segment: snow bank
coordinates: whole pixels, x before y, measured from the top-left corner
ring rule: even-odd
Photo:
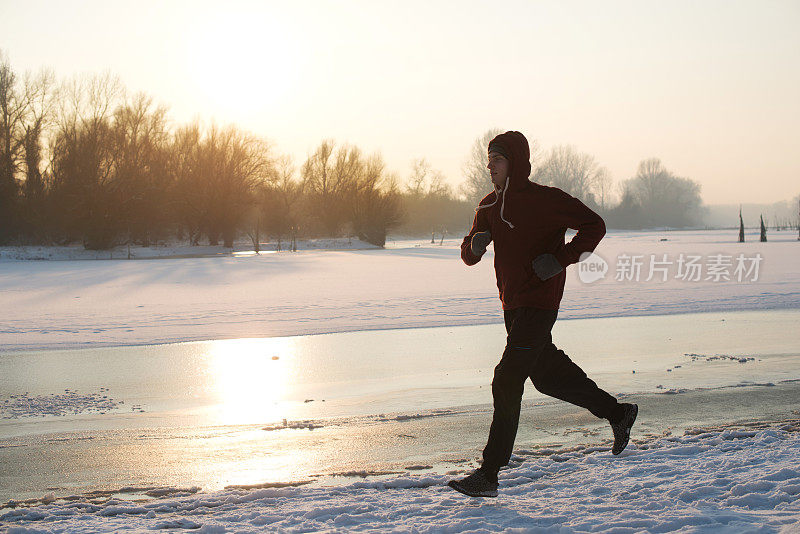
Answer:
[[[581,447],[513,457],[511,466],[500,474],[500,497],[485,500],[463,496],[445,486],[451,476],[400,476],[331,487],[309,486],[272,487],[248,491],[239,489],[138,502],[117,499],[58,501],[33,507],[0,510],[0,523],[11,532],[124,532],[179,528],[195,529],[199,532],[320,531],[535,532],[797,532],[800,528],[800,420],[757,429],[739,428],[698,429],[679,436],[634,443],[617,458],[601,447]]]

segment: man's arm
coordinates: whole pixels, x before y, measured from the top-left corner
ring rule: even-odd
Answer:
[[[558,191],[558,196],[554,206],[555,216],[560,225],[577,230],[577,234],[566,244],[554,254],[561,266],[565,268],[569,265],[578,262],[582,253],[593,251],[606,233],[606,228],[603,219],[579,200],[562,191]]]
[[[461,257],[465,264],[469,266],[473,265],[479,262],[483,254],[478,255],[473,252],[472,243],[473,238],[476,234],[484,232],[489,232],[489,226],[485,210],[478,210],[475,215],[472,227],[468,235],[464,237],[461,247]]]

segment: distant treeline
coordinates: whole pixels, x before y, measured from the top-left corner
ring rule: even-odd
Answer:
[[[402,186],[398,177],[387,171],[379,154],[366,155],[357,147],[323,140],[298,168],[289,157],[277,154],[267,141],[235,127],[204,126],[196,123],[171,127],[165,110],[143,94],[127,96],[118,81],[109,75],[87,77],[58,85],[48,71],[19,79],[6,60],[0,61],[0,244],[56,244],[81,243],[89,249],[104,249],[126,243],[148,245],[175,238],[231,246],[236,238],[248,235],[257,247],[261,239],[293,240],[299,237],[355,236],[381,246],[391,228],[411,234],[458,234],[469,225],[471,206],[458,198],[423,158],[414,162],[409,182]]]
[[[556,146],[547,152],[542,152],[535,141],[531,141],[532,180],[538,183],[557,187],[580,199],[588,206],[602,215],[609,228],[632,229],[663,227],[692,227],[701,225],[705,211],[700,194],[700,184],[693,180],[676,176],[664,167],[658,158],[646,159],[640,162],[635,176],[620,183],[614,188],[608,172],[589,154],[583,153],[569,145]],[[474,142],[469,160],[464,169],[466,180],[461,191],[473,204],[483,197],[487,189],[486,184],[491,181],[485,167],[487,163],[486,148],[489,142],[501,130],[490,130]]]
[[[497,132],[491,130],[477,140],[464,167],[467,180],[457,194],[424,159],[415,160],[406,180],[387,170],[380,154],[365,155],[358,147],[325,140],[298,166],[287,156],[276,153],[268,141],[233,126],[171,125],[166,110],[144,94],[128,95],[112,75],[91,76],[57,84],[51,72],[19,77],[0,54],[0,244],[82,244],[89,249],[104,249],[127,243],[147,245],[174,239],[232,246],[235,239],[247,235],[256,246],[266,238],[292,242],[299,237],[355,236],[382,247],[389,231],[407,235],[461,235],[470,225],[475,204],[492,188],[486,165],[486,145]],[[671,175],[656,158],[641,162],[637,175],[622,184],[619,203],[611,203],[609,174],[590,157],[566,145],[540,157],[533,142],[534,181],[563,188],[602,214],[611,228],[699,225],[703,216],[698,183]]]

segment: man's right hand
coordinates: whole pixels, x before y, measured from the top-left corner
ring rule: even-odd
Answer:
[[[489,231],[483,232],[478,232],[474,234],[471,240],[471,249],[473,254],[477,256],[482,256],[486,252],[486,248],[491,241],[491,235]]]

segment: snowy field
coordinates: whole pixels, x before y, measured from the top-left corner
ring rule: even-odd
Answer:
[[[791,533],[800,531],[800,421],[743,430],[717,429],[658,439],[630,448],[614,459],[606,449],[581,447],[552,454],[540,450],[536,456],[522,451],[500,475],[500,497],[494,500],[474,499],[455,493],[445,485],[450,476],[406,476],[380,481],[365,481],[331,488],[307,487],[268,487],[257,489],[231,489],[214,493],[177,495],[145,503],[117,499],[63,501],[3,511],[0,520],[9,533],[68,532],[150,532],[154,530],[187,529],[204,533],[281,531],[294,532],[329,531],[442,532],[698,532],[768,532]]]
[[[47,257],[44,253],[6,249],[0,255],[0,309],[12,311],[0,317],[0,347],[4,350],[48,349],[117,345],[133,345],[216,339],[283,336],[396,328],[502,323],[492,263],[492,247],[478,265],[468,268],[459,259],[460,240],[446,240],[442,246],[422,240],[389,241],[386,250],[363,249],[359,242],[324,243],[318,247],[339,249],[260,254],[225,253],[221,256],[143,260],[18,261],[17,257]],[[609,264],[606,278],[589,284],[579,280],[577,266],[570,267],[560,318],[576,318],[650,315],[710,311],[800,308],[800,245],[794,232],[774,232],[769,243],[759,243],[755,234],[742,244],[737,243],[735,230],[676,232],[610,232],[595,252]],[[699,266],[698,272],[679,272],[681,261]],[[624,266],[640,264],[638,274]],[[70,257],[71,253],[62,251],[53,257]],[[185,249],[174,249],[173,254],[186,255]],[[740,254],[744,268],[736,273]]]
[[[146,532],[169,529],[203,532],[317,531],[522,532],[800,532],[800,411],[775,421],[747,422],[743,411],[720,415],[723,426],[705,424],[694,429],[640,433],[621,457],[610,456],[605,438],[588,436],[593,445],[518,448],[509,468],[500,473],[500,497],[483,501],[452,492],[445,482],[468,471],[468,462],[446,475],[426,472],[426,457],[404,472],[353,478],[352,474],[326,487],[305,481],[206,491],[157,486],[70,496],[56,492],[25,502],[8,502],[0,508],[0,532]],[[497,324],[503,320],[494,284],[491,245],[484,261],[469,269],[459,260],[459,240],[446,240],[442,246],[423,240],[396,240],[381,251],[350,241],[303,244],[301,252],[248,253],[245,246],[233,252],[219,248],[132,250],[135,260],[127,261],[127,249],[110,259],[80,250],[0,249],[0,309],[11,310],[0,317],[0,353],[25,355],[18,351],[141,345],[187,341],[271,337],[400,328]],[[767,244],[748,233],[746,244],[736,243],[736,231],[730,231],[610,232],[595,252],[608,267],[604,278],[587,282],[593,273],[570,267],[560,318],[590,318],[752,310],[800,310],[800,245],[795,232],[771,233]],[[19,424],[37,426],[31,415],[46,415],[50,421],[69,418],[62,406],[79,407],[89,415],[119,408],[107,390],[69,390],[12,401],[0,390],[6,408],[22,406]],[[724,399],[736,396],[736,388],[688,394],[651,394],[641,423],[651,429],[662,399],[686,397],[700,413],[713,404],[703,422],[724,413]],[[791,391],[799,376],[783,376],[785,385],[758,384],[759,395],[735,397],[754,414],[773,390]],[[758,369],[766,363],[739,355],[729,360],[702,364]],[[14,438],[4,441],[8,459],[28,445]],[[486,425],[470,416],[452,422],[464,429]],[[413,421],[424,432],[442,423],[435,418]],[[668,369],[677,389],[685,363]],[[199,435],[182,446],[204,447]],[[309,427],[278,431],[316,434]],[[569,415],[566,426],[586,427]],[[86,442],[102,447],[99,434]],[[797,357],[793,346],[781,357]],[[141,406],[127,406],[134,418]],[[26,461],[34,467],[38,462],[34,453]],[[470,429],[470,439],[483,439]],[[542,406],[525,413],[542,413]],[[359,446],[369,447],[368,435]]]

